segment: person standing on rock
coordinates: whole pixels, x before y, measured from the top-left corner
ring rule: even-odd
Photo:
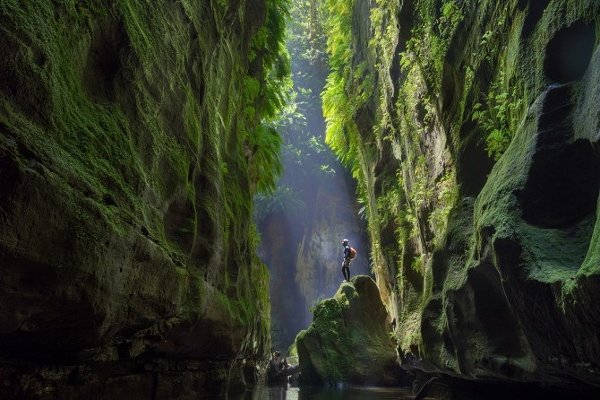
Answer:
[[[350,282],[350,271],[349,267],[352,260],[356,255],[356,250],[349,245],[348,239],[343,239],[342,244],[344,248],[344,255],[342,265],[342,272],[344,276],[345,281]]]

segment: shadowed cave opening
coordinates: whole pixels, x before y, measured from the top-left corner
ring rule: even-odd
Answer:
[[[546,55],[544,65],[544,69],[548,77],[553,81],[561,83],[579,80],[583,77],[589,65],[593,51],[595,40],[595,30],[593,25],[588,25],[579,21],[570,26],[559,31],[548,44],[546,51]]]
[[[565,228],[576,224],[595,211],[600,187],[600,155],[595,152],[590,142],[586,140],[578,140],[564,148],[555,150],[539,156],[537,162],[532,166],[528,183],[520,198],[523,211],[523,218],[528,222],[534,225],[547,228]]]
[[[564,228],[573,226],[595,211],[600,187],[600,156],[588,140],[580,139],[570,143],[573,137],[571,117],[573,107],[572,85],[551,86],[546,96],[538,123],[537,150],[530,169],[526,185],[517,196],[521,206],[524,220],[533,225],[545,228]]]
[[[485,142],[482,140],[477,129],[474,134],[470,134],[469,138],[465,142],[464,147],[458,155],[457,164],[457,179],[460,184],[461,193],[467,196],[476,196],[484,186],[487,180],[488,175],[493,166],[493,161],[486,152],[485,147]],[[470,121],[462,129],[466,131],[475,127],[474,123]]]
[[[91,42],[83,74],[84,87],[90,97],[97,100],[110,101],[114,101],[116,96],[115,89],[115,82],[122,67],[122,61],[123,53],[129,46],[129,39],[122,21],[109,20],[99,25],[95,32]]]
[[[519,328],[507,302],[502,287],[499,282],[501,278],[494,266],[489,264],[485,264],[469,271],[469,282],[473,290],[476,320],[479,322],[489,341],[487,345],[493,348],[494,353],[499,354],[509,355],[517,357],[523,355],[524,350],[518,336]]]

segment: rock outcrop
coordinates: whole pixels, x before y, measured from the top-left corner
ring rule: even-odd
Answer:
[[[369,276],[361,275],[352,278],[350,282],[342,283],[334,297],[323,301],[315,306],[313,323],[306,330],[299,332],[295,343],[299,359],[300,371],[300,384],[307,385],[335,384],[340,382],[364,385],[399,385],[406,374],[399,368],[394,342],[391,337],[391,328],[386,310],[382,302],[375,282]]]
[[[386,305],[398,322],[396,333],[401,356],[418,355],[418,368],[463,379],[502,382],[534,382],[570,388],[588,385],[591,391],[600,388],[599,296],[600,292],[598,200],[600,184],[600,125],[599,44],[600,2],[587,0],[517,1],[360,1],[338,1],[329,16],[333,70],[325,100],[329,144],[356,169],[360,188],[368,197],[369,231],[377,282]],[[340,90],[349,102],[338,105]],[[353,49],[344,54],[344,43]]]
[[[268,273],[255,255],[256,235],[252,220],[252,194],[262,185],[268,184],[277,168],[278,137],[258,122],[269,119],[280,101],[271,91],[286,74],[285,60],[278,54],[283,38],[284,9],[271,0],[174,2],[161,0],[104,2],[100,1],[57,2],[2,1],[0,9],[0,263],[0,398],[115,398],[126,390],[127,398],[170,398],[241,389],[256,378],[255,364],[269,351]]]

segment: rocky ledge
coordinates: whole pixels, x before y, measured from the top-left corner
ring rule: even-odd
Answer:
[[[391,334],[392,328],[375,282],[369,276],[359,275],[342,284],[334,296],[319,303],[314,310],[313,322],[307,329],[299,333],[296,339],[296,344],[301,372],[300,383],[304,385],[315,385],[343,383],[366,385],[379,385],[383,386],[398,385],[406,381],[406,375],[399,366],[396,350]]]

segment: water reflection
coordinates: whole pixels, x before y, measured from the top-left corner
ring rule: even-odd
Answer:
[[[237,396],[228,396],[226,400],[393,400],[406,400],[414,398],[410,389],[398,388],[355,387],[331,388],[305,388],[266,387],[262,386]]]

